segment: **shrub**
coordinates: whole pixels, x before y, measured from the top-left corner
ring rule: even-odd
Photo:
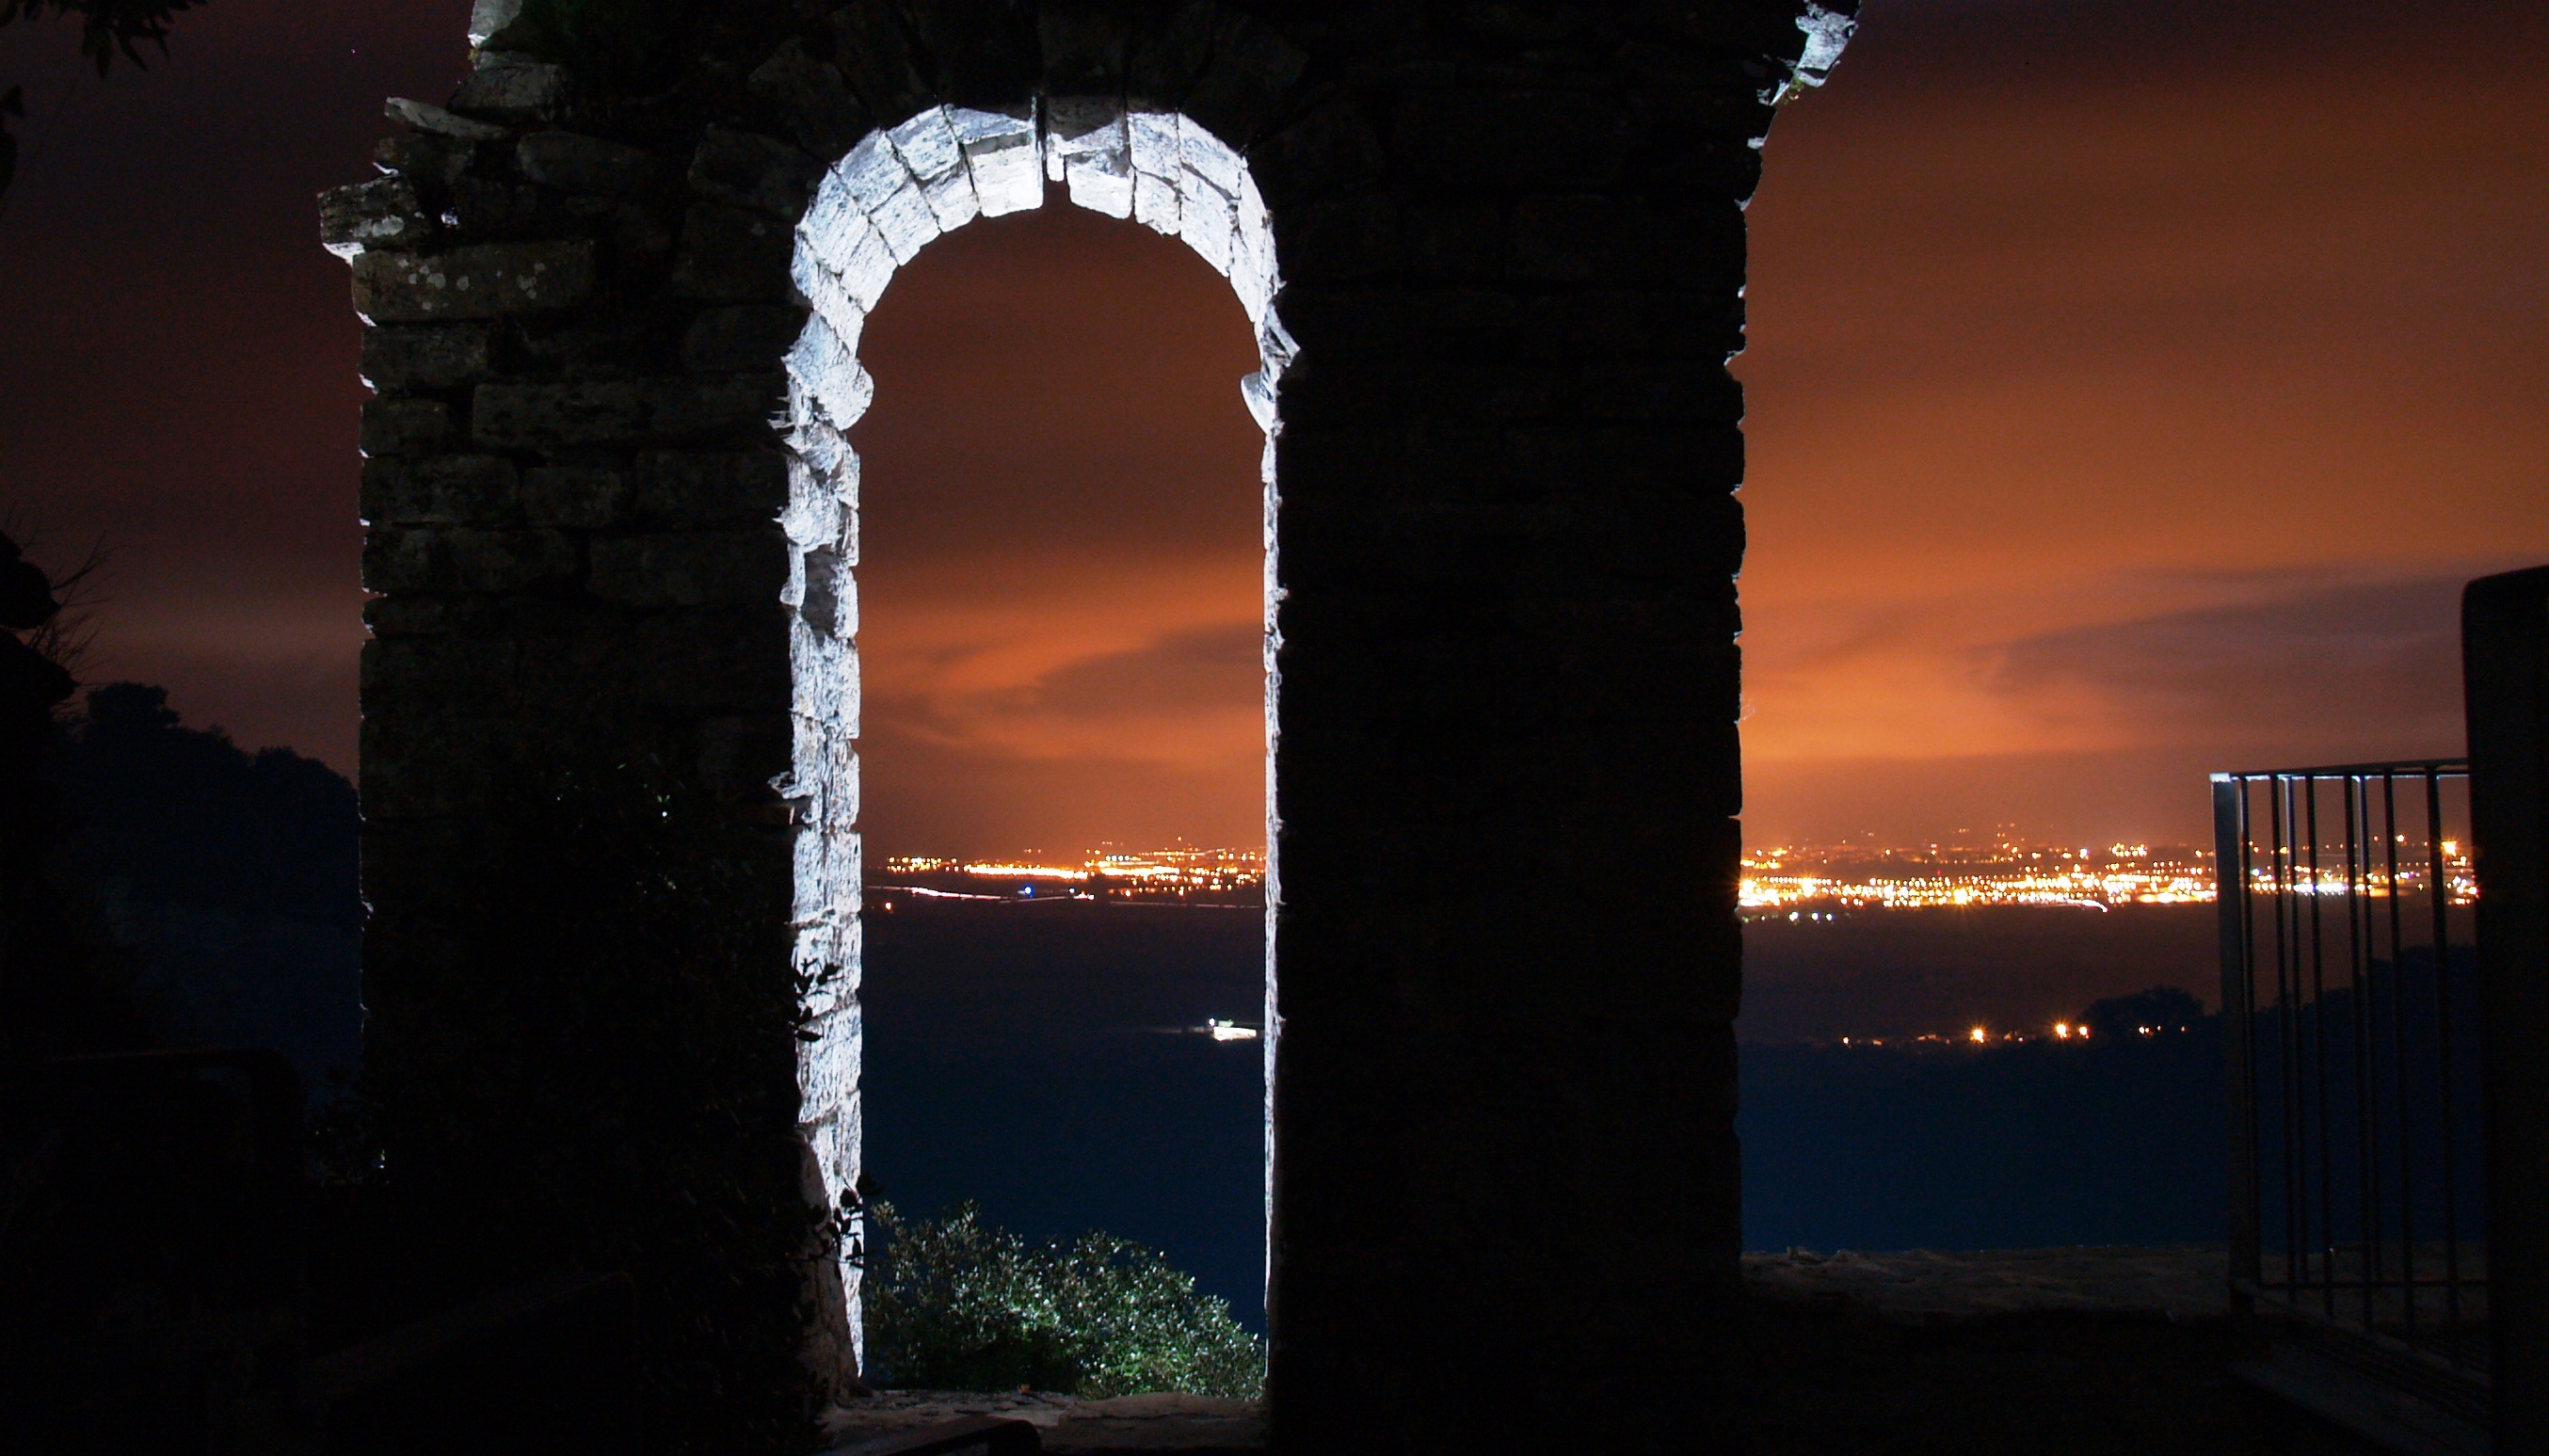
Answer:
[[[1036,1245],[984,1223],[979,1208],[967,1202],[942,1220],[897,1224],[890,1205],[872,1204],[868,1215],[884,1236],[865,1285],[871,1360],[905,1388],[986,1390],[1033,1387],[1097,1399],[1159,1390],[1254,1399],[1262,1393],[1266,1353],[1260,1340],[1236,1323],[1225,1301],[1198,1293],[1191,1276],[1176,1269],[1156,1250],[1095,1230],[1067,1245]]]

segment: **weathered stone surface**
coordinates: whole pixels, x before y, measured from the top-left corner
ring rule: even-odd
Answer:
[[[1121,97],[1126,59],[1131,36],[1128,16],[1108,7],[1091,5],[1046,4],[1038,7],[1039,52],[1043,63],[1044,91],[1052,97],[1092,96]]]
[[[554,530],[423,527],[374,529],[367,536],[364,564],[364,587],[380,592],[499,592],[549,589],[572,585],[582,565],[573,539]]]
[[[891,0],[856,0],[831,15],[837,62],[851,88],[880,125],[891,125],[938,102],[930,81],[922,72],[905,24]]]
[[[782,302],[793,296],[789,270],[795,243],[790,226],[768,214],[714,204],[691,208],[684,223],[674,273],[675,287],[686,296],[715,303]]]
[[[499,624],[490,599],[481,595],[407,592],[399,594],[374,596],[363,604],[364,621],[375,636],[433,636],[463,634],[486,638]]]
[[[401,636],[367,643],[361,657],[360,689],[364,700],[409,700],[434,703],[440,712],[480,715],[505,713],[516,705],[516,683],[503,644],[439,636]]]
[[[784,386],[776,376],[723,376],[698,378],[606,380],[547,385],[481,385],[473,398],[473,433],[480,443],[500,449],[639,443],[712,435],[761,427],[782,399]]]
[[[363,330],[360,369],[363,379],[378,390],[443,389],[469,383],[485,375],[490,367],[490,340],[485,326],[473,323],[452,325],[377,326]]]
[[[662,185],[662,164],[653,152],[574,133],[554,130],[530,133],[517,143],[517,162],[522,176],[532,182],[569,192],[628,198],[645,194]]]
[[[449,109],[464,116],[522,123],[551,120],[564,112],[570,88],[566,71],[557,65],[534,63],[489,65],[473,71],[455,90]]]
[[[650,533],[593,541],[587,590],[599,598],[629,606],[735,606],[775,601],[787,578],[786,541],[774,525],[757,530]]]
[[[789,482],[786,457],[775,449],[728,453],[657,451],[639,455],[636,479],[636,506],[646,517],[667,523],[733,524],[773,520],[789,503]]]
[[[705,310],[686,332],[681,352],[685,368],[700,372],[765,372],[777,367],[805,325],[805,310],[792,305],[752,305]]]
[[[635,688],[638,699],[647,705],[726,712],[765,710],[771,702],[785,700],[789,687],[789,659],[782,643],[783,619],[775,601],[766,607],[699,608],[647,613],[633,630],[633,661],[643,667]]]
[[[339,257],[349,259],[369,249],[409,250],[425,245],[433,237],[434,220],[426,214],[412,178],[384,176],[375,180],[328,190],[320,195],[322,245]]]
[[[608,529],[624,521],[631,495],[626,474],[616,470],[591,466],[537,467],[524,473],[519,493],[524,516],[532,524],[584,530]]]
[[[773,975],[805,974],[800,1140],[772,1168],[793,1189],[809,1166],[828,1200],[857,1176],[857,461],[842,430],[868,402],[860,329],[896,271],[944,231],[1067,189],[1074,201],[1180,238],[1231,280],[1265,356],[1249,392],[1277,507],[1282,903],[1275,916],[1274,1440],[1297,1450],[1640,1449],[1696,1409],[1736,1409],[1739,1199],[1733,1121],[1740,779],[1734,570],[1742,561],[1740,396],[1722,363],[1741,344],[1743,219],[1772,91],[1828,63],[1829,8],[1782,0],[1679,6],[1306,7],[1191,0],[857,0],[789,42],[749,23],[705,28],[698,65],[658,98],[580,96],[568,138],[566,76],[518,52],[509,0],[487,0],[462,112],[417,110],[381,153],[448,251],[386,262],[405,232],[361,238],[355,285],[375,325],[364,365],[391,395],[371,413],[366,573],[380,637],[437,649],[385,654],[366,678],[365,812],[394,835],[442,814],[465,826],[500,765],[538,760],[558,725],[706,773],[769,828]],[[420,1009],[452,882],[411,834],[394,872],[368,870],[379,1036],[470,1046],[465,1016]],[[807,1307],[835,1312],[808,1349],[837,1369],[854,1272],[818,1273]],[[398,1095],[439,1106],[472,1096],[459,1056]],[[1479,1401],[1474,1371],[1512,1368],[1531,1365],[1529,1400]],[[1471,871],[1485,860],[1536,886],[1527,916]],[[504,270],[548,247],[583,250],[509,293]]]
[[[754,134],[710,130],[702,140],[692,160],[687,179],[690,191],[706,199],[771,215],[792,226],[803,216],[807,199],[824,170],[824,164],[784,142]]]
[[[567,210],[567,199],[552,189],[510,179],[463,175],[449,184],[444,221],[460,239],[470,241],[547,237],[571,228],[574,216]]]
[[[406,98],[392,98],[385,105],[385,113],[389,118],[417,131],[465,142],[500,140],[511,134],[502,126],[457,115],[445,108]]]
[[[581,238],[555,241],[477,245],[436,254],[367,253],[353,260],[355,311],[375,324],[484,318],[571,307],[589,297],[596,283],[594,244]]]
[[[367,457],[411,455],[437,449],[453,433],[449,407],[437,401],[401,398],[381,398],[364,404],[359,447]]]
[[[837,68],[808,54],[802,41],[791,39],[749,76],[747,84],[751,94],[771,110],[798,142],[819,158],[836,158],[875,126],[873,120]]]
[[[524,0],[475,0],[468,28],[468,39],[471,46],[505,48],[511,31],[521,18]]]
[[[481,455],[448,455],[413,462],[377,459],[367,461],[363,476],[361,508],[364,519],[371,524],[487,524],[513,516],[519,505],[519,475],[514,463],[501,457]]]
[[[1208,62],[1187,89],[1181,111],[1234,147],[1245,147],[1281,116],[1309,61],[1306,53],[1266,23],[1245,15],[1225,18]]]
[[[379,139],[373,151],[374,164],[382,174],[408,177],[418,182],[422,193],[428,198],[436,197],[468,168],[472,148],[468,144],[413,132],[392,134]]]

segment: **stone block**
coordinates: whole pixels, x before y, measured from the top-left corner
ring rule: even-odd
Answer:
[[[526,134],[516,145],[517,164],[521,175],[532,182],[572,193],[618,197],[639,197],[660,188],[666,169],[663,160],[651,151],[570,132],[550,130]]]
[[[1299,283],[1355,281],[1392,272],[1404,264],[1396,208],[1384,194],[1369,193],[1328,201],[1308,202],[1273,214],[1271,219],[1286,278]]]
[[[360,364],[361,377],[376,390],[445,389],[469,383],[485,375],[490,369],[490,337],[484,325],[376,326],[363,330]]]
[[[437,401],[391,397],[372,400],[363,406],[359,447],[366,457],[415,455],[438,449],[453,432],[449,407]]]
[[[1306,68],[1308,55],[1265,23],[1251,16],[1230,16],[1217,36],[1209,60],[1188,87],[1180,110],[1233,148],[1245,148],[1281,116]]]
[[[775,448],[741,453],[653,451],[640,454],[635,474],[636,508],[648,519],[672,526],[700,527],[772,520],[789,506],[789,482],[786,456]]]
[[[1148,25],[1128,58],[1125,86],[1128,105],[1137,109],[1178,110],[1209,57],[1222,16],[1217,6],[1189,2],[1179,7],[1164,24]]]
[[[808,198],[825,171],[822,163],[783,141],[753,134],[710,129],[694,153],[686,179],[693,194],[712,201],[771,215],[792,226],[804,215]]]
[[[484,638],[497,628],[499,615],[489,598],[475,595],[407,592],[398,594],[376,596],[364,602],[363,619],[375,637],[464,635]]]
[[[1731,199],[1686,204],[1643,197],[1600,194],[1525,195],[1512,209],[1510,259],[1517,275],[1538,281],[1651,285],[1735,290],[1742,286],[1746,241],[1743,210]]]
[[[930,63],[933,88],[941,99],[956,106],[998,107],[1034,93],[1040,67],[1035,5],[1012,0],[904,0],[902,9],[918,41],[918,53]]]
[[[785,382],[781,376],[751,375],[673,379],[621,379],[531,385],[480,385],[474,396],[473,424],[477,440],[499,449],[534,449],[639,443],[767,430],[767,419],[784,398]]]
[[[1038,131],[1032,107],[1021,107],[1011,113],[950,107],[948,117],[983,216],[995,217],[1038,208],[1042,202],[1044,177],[1040,160]]]
[[[491,318],[572,307],[592,294],[596,278],[594,246],[588,239],[485,244],[435,254],[366,253],[353,260],[354,306],[367,321],[378,324]]]
[[[424,245],[433,237],[434,220],[425,211],[414,180],[399,176],[384,176],[371,181],[330,189],[320,195],[321,233],[323,246],[335,255],[348,260],[367,250],[410,250]]]
[[[364,702],[402,702],[443,713],[492,714],[508,711],[515,705],[517,681],[514,644],[501,640],[426,636],[377,639],[364,645],[360,665],[360,691]]]
[[[391,98],[385,104],[385,116],[415,131],[466,143],[500,140],[511,134],[502,126],[457,115],[445,108],[406,98]]]
[[[878,126],[894,126],[939,100],[893,0],[856,0],[830,17],[835,43],[835,63]]]
[[[552,120],[564,113],[568,101],[569,83],[566,71],[560,66],[532,62],[489,65],[475,70],[456,88],[448,109],[465,117],[523,123]]]
[[[646,615],[633,626],[630,661],[636,668],[633,694],[645,706],[728,712],[764,711],[774,702],[788,702],[790,676],[787,620],[774,594],[769,606],[672,610]]]
[[[587,590],[597,598],[627,606],[733,606],[778,600],[788,578],[788,543],[774,524],[755,530],[654,533],[596,539],[592,544]]]
[[[1316,196],[1336,197],[1381,176],[1387,156],[1374,130],[1358,106],[1343,96],[1331,96],[1249,147],[1252,173],[1278,217],[1292,205]]]
[[[789,272],[796,240],[791,226],[765,213],[718,205],[692,207],[685,219],[674,271],[674,287],[684,296],[713,303],[786,302],[794,296]]]
[[[1394,173],[1428,190],[1447,190],[1460,195],[1520,191],[1602,193],[1617,184],[1629,162],[1633,138],[1629,118],[1619,97],[1592,90],[1461,88],[1407,92],[1399,98],[1390,116],[1389,153]]]
[[[806,310],[793,305],[747,305],[704,310],[684,334],[681,357],[685,368],[702,373],[766,372],[778,366],[806,324]]]
[[[820,159],[836,158],[876,126],[867,110],[852,92],[840,69],[809,54],[802,41],[792,39],[749,75],[747,91],[774,115],[802,147]]]
[[[501,457],[484,455],[450,455],[411,462],[386,459],[367,460],[362,479],[361,514],[371,524],[485,524],[509,518],[519,508],[519,474],[514,463]]]
[[[522,474],[520,500],[524,515],[530,524],[591,531],[611,528],[623,523],[632,496],[626,475],[621,471],[596,466],[535,467]]]
[[[365,535],[364,586],[381,592],[500,592],[558,589],[572,584],[581,566],[574,540],[556,530],[514,530],[424,526],[404,528],[375,527]]]
[[[1131,35],[1122,9],[1088,0],[1048,0],[1038,7],[1039,48],[1043,66],[1043,91],[1050,97],[1084,96],[1121,98]]]
[[[455,179],[449,187],[445,221],[460,237],[470,241],[549,236],[579,229],[565,208],[564,196],[550,189],[509,179],[466,174]]]
[[[475,0],[468,28],[468,41],[473,48],[507,48],[508,34],[520,19],[525,0]]]

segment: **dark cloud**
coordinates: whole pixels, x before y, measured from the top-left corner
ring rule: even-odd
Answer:
[[[1254,625],[1231,625],[1175,634],[1143,649],[1077,662],[1046,676],[1016,697],[1017,705],[1035,710],[1092,716],[1226,709],[1231,703],[1263,698],[1263,629]]]
[[[1991,681],[2001,691],[2026,698],[2090,688],[2122,738],[2129,742],[2370,760],[2458,753],[2463,738],[2458,637],[2458,600],[2463,575],[2385,582],[2326,583],[2289,588],[2260,599],[2033,635],[1995,650]]]

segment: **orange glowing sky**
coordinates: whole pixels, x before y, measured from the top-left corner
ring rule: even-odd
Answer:
[[[1752,213],[1747,507],[1746,742],[1751,838],[1927,837],[2003,823],[2048,838],[2164,840],[2199,835],[2203,770],[2456,749],[2452,593],[2467,575],[2549,558],[2549,18],[2537,4],[2081,4],[2058,0],[1876,0],[1832,84],[1781,115]],[[1255,361],[1228,288],[1179,244],[1058,204],[974,228],[936,244],[897,280],[866,336],[879,402],[855,434],[867,460],[863,605],[869,820],[877,854],[1072,852],[1097,841],[1254,843],[1261,831],[1258,440],[1236,386]],[[220,0],[182,22],[171,58],[147,75],[79,81],[56,27],[0,29],[0,76],[30,80],[29,144],[0,244],[0,503],[65,546],[105,534],[120,556],[98,668],[168,683],[182,712],[352,767],[357,612],[352,323],[341,266],[314,246],[309,194],[362,174],[381,94],[437,95],[457,67],[467,0],[395,7]]]

